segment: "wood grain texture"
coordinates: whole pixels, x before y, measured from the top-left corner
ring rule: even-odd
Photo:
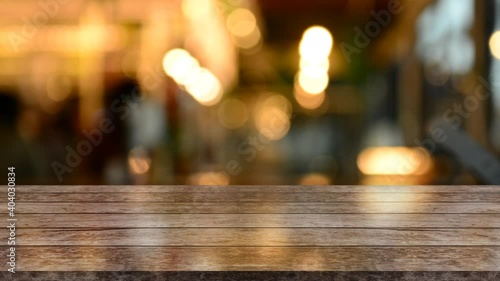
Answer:
[[[128,192],[136,193],[139,192],[193,192],[202,193],[225,192],[328,192],[360,193],[373,192],[380,192],[385,193],[389,192],[404,193],[465,193],[500,192],[500,186],[279,186],[188,186],[183,185],[179,186],[156,186],[152,185],[148,186],[102,186],[74,185],[70,186],[60,185],[49,185],[45,186],[17,186],[17,191],[24,193],[105,193]],[[0,187],[6,190],[6,185]]]
[[[139,228],[196,227],[206,228],[223,227],[254,227],[305,228],[318,227],[325,228],[329,227],[342,228],[352,227],[361,228],[405,228],[409,227],[432,228],[495,228],[500,227],[500,214],[435,214],[431,215],[425,214],[109,214],[104,216],[96,214],[77,214],[73,215],[47,214],[21,214],[17,216],[18,220],[17,224],[19,228],[58,228],[65,227],[74,228],[78,227],[85,228],[100,228],[104,227],[117,228]],[[4,221],[7,216],[0,216]]]
[[[271,203],[267,202],[251,203],[240,202],[218,203],[154,203],[149,202],[93,203],[34,203],[18,202],[16,206],[16,212],[20,214],[25,213],[31,213],[48,214],[52,213],[75,214],[83,214],[87,213],[98,214],[108,214],[117,213],[126,214],[130,213],[143,214],[165,213],[184,214],[211,213],[219,213],[238,214],[245,213],[268,214],[282,214],[286,213],[295,214],[349,213],[358,213],[362,214],[375,213],[423,213],[427,214],[440,213],[452,214],[457,213],[500,214],[500,204],[496,203],[427,203],[411,202],[399,203],[371,202],[363,204],[337,202],[333,203]]]
[[[27,246],[143,246],[199,246],[203,247],[226,246],[233,247],[306,246],[310,247],[321,246],[472,246],[500,246],[500,229],[429,229],[424,231],[418,228],[404,229],[365,229],[343,228],[213,228],[136,228],[116,229],[104,228],[100,229],[61,228],[57,229],[18,229],[17,234],[17,240],[20,245]],[[3,238],[7,235],[7,230],[1,229],[0,234]],[[6,241],[0,241],[0,245],[7,245]]]
[[[500,267],[500,248],[496,247],[19,247],[18,251],[20,271],[43,271],[48,270],[67,271],[168,271],[239,270],[243,271],[256,270],[317,271],[428,271],[497,271]],[[5,256],[5,249],[0,255]]]
[[[309,203],[334,202],[459,202],[496,203],[500,203],[500,192],[496,193],[400,193],[393,192],[361,193],[307,192],[231,192],[208,193],[206,192],[199,193],[195,192],[142,192],[133,193],[129,192],[125,193],[27,193],[17,192],[16,199],[17,202],[30,202],[34,203],[47,202],[151,202],[161,203],[202,202],[212,202],[216,203],[231,202],[274,202],[278,203],[285,202],[311,202]],[[7,192],[0,194],[0,202],[7,203]]]
[[[403,271],[417,270],[444,271],[500,270],[500,187],[495,186],[212,186],[18,186],[16,192],[17,243],[18,271],[105,271],[128,270],[132,271],[209,270],[302,270],[375,271],[380,270]],[[1,186],[0,203],[6,205],[7,186]],[[8,247],[5,238],[0,243],[0,256],[5,257]],[[1,227],[0,237],[8,237],[8,229]],[[6,221],[6,213],[0,213],[0,219]]]

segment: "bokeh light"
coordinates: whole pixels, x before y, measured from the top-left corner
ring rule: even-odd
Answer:
[[[248,36],[240,38],[236,38],[233,43],[240,48],[245,49],[253,49],[259,47],[259,43],[261,43],[261,34],[259,30],[260,29],[254,29],[254,31]]]
[[[220,186],[225,186],[229,185],[230,180],[229,175],[225,172],[216,171],[212,171],[210,172],[202,172],[192,175],[190,179],[190,183],[194,185]]]
[[[289,117],[291,117],[292,111],[292,106],[290,102],[284,96],[277,94],[272,94],[272,95],[265,99],[263,103],[263,106],[269,108],[278,108],[282,111]]]
[[[218,110],[218,117],[221,124],[225,127],[229,129],[236,129],[241,127],[245,124],[248,119],[248,115],[249,115],[247,106],[239,99],[232,98],[224,101],[220,106]]]
[[[272,95],[265,100],[258,108],[255,120],[257,129],[263,136],[270,140],[278,140],[283,138],[288,132],[290,128],[291,104],[287,99],[279,95]]]
[[[314,26],[307,29],[304,33],[299,46],[300,59],[299,70],[295,78],[295,87],[294,96],[298,104],[303,108],[310,110],[314,110],[320,107],[323,103],[325,99],[325,91],[329,84],[329,71],[330,65],[329,58],[333,45],[334,40],[332,35],[326,28],[319,26]]]
[[[232,35],[240,37],[246,37],[251,35],[257,27],[257,23],[256,19],[254,15],[251,11],[247,9],[239,8],[231,12],[227,18],[226,23],[228,28]]]
[[[496,59],[500,59],[500,31],[495,31],[490,38],[489,42],[489,46],[491,51],[493,55]]]
[[[363,174],[368,175],[422,175],[427,173],[431,169],[432,163],[430,155],[424,150],[420,148],[394,147],[374,147],[363,150],[359,155],[357,161],[358,167]]]
[[[147,173],[150,169],[151,165],[151,159],[148,152],[143,148],[143,147],[139,146],[134,148],[129,152],[128,159],[129,170],[132,174],[139,175]]]
[[[226,20],[226,25],[228,29],[232,36],[233,42],[239,48],[248,50],[258,47],[261,42],[262,36],[257,24],[257,20],[253,12],[247,9],[243,8],[238,8],[231,12],[228,16]]]
[[[331,183],[330,178],[327,176],[323,174],[319,173],[311,173],[304,175],[299,181],[299,185],[313,186],[316,185],[330,185]]]
[[[305,69],[300,70],[298,74],[298,82],[301,88],[307,93],[312,95],[316,95],[321,93],[327,88],[329,81],[328,74],[320,69],[310,67]]]
[[[301,59],[300,62],[300,69],[310,69],[312,68],[317,70],[318,71],[328,72],[330,67],[330,64],[328,58],[325,58],[324,60],[316,62],[313,62]]]
[[[302,108],[310,110],[314,110],[318,108],[324,103],[326,94],[323,92],[314,95],[307,93],[302,90],[300,86],[296,85],[294,93],[294,97],[297,102]]]
[[[329,31],[325,28],[320,26],[312,26],[305,31],[302,38],[299,48],[299,52],[302,59],[311,62],[321,62],[328,57],[330,53],[333,46],[333,37]]]
[[[186,50],[180,49],[173,49],[166,54],[163,59],[163,68],[166,74],[173,78],[179,85],[185,85],[187,78],[199,69],[199,65],[198,61],[189,54]]]
[[[214,74],[207,69],[203,68],[199,68],[198,71],[189,77],[186,82],[186,88],[189,94],[191,94],[195,100],[196,100],[201,104],[206,106],[210,106],[214,105],[219,102],[222,97],[223,91],[220,82]]]
[[[202,0],[204,1],[196,0],[183,0],[181,8],[184,15],[188,18],[202,18],[206,17],[210,15],[210,10],[213,9],[213,4],[212,0]]]

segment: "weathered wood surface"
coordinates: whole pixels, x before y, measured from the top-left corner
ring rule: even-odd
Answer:
[[[91,193],[40,193],[18,192],[16,202],[29,202],[33,203],[40,202],[52,203],[63,202],[140,202],[163,203],[181,203],[192,202],[201,203],[205,202],[222,203],[232,202],[237,203],[244,202],[301,203],[305,202],[314,203],[357,202],[459,202],[464,203],[471,202],[494,203],[500,204],[500,192],[470,193],[455,193],[451,192],[445,193],[419,193],[377,192],[358,192],[354,193],[340,192],[258,192],[241,191],[242,192],[230,191],[226,192],[133,192],[99,193],[95,192]],[[0,202],[7,202],[7,192],[0,194]]]
[[[370,202],[366,204],[356,204],[343,202],[329,203],[272,203],[266,202],[244,203],[157,203],[151,202],[129,203],[29,203],[22,202],[16,205],[16,213],[37,214],[62,213],[67,214],[71,213],[82,214],[88,213],[95,214],[129,214],[133,213],[142,214],[211,214],[216,213],[221,214],[225,213],[232,214],[311,214],[336,213],[383,214],[396,213],[453,214],[457,213],[474,214],[500,214],[500,203],[465,203],[461,202],[451,203],[428,203],[408,202],[402,203]]]
[[[445,245],[452,246],[500,246],[500,229],[449,229],[441,228],[421,230],[417,228],[397,229],[319,228],[210,228],[206,229],[194,228],[127,228],[123,229],[109,228],[87,229],[83,230],[79,228],[55,229],[19,229],[17,236],[19,244],[29,246],[56,246],[60,245],[71,246],[176,246],[188,247],[193,246],[213,247],[218,246],[230,247],[261,246],[272,247],[295,246],[305,246],[309,247],[320,246],[426,246],[434,245],[439,246]]]
[[[309,228],[313,227],[322,228],[405,228],[411,227],[426,228],[430,227],[435,228],[500,228],[500,214],[371,214],[233,214],[109,214],[105,215],[87,214],[73,214],[69,215],[59,214],[26,214],[18,216],[18,228],[100,228],[104,227],[117,228],[161,228],[174,227],[181,228],[196,227],[200,228],[237,227],[297,228]],[[0,216],[4,221],[8,216]]]
[[[446,247],[442,246],[430,247],[245,247],[31,247],[20,248],[19,253],[19,271],[160,271],[239,270],[243,271],[260,270],[311,271],[315,270],[334,271],[440,271],[498,271],[500,267],[500,247]]]
[[[363,193],[372,192],[380,192],[385,193],[389,192],[404,193],[446,193],[450,192],[467,193],[471,193],[472,190],[475,193],[487,192],[500,193],[500,186],[278,186],[181,186],[156,186],[152,185],[146,186],[98,186],[76,185],[69,186],[57,185],[55,186],[18,186],[16,191],[31,193],[73,193],[77,192],[90,193],[140,192],[204,192],[208,193],[217,192],[284,192],[288,193],[293,192],[343,192],[352,193],[359,192]]]
[[[18,271],[55,271],[176,270],[355,270],[363,271],[384,270],[420,270],[443,271],[500,270],[500,186],[391,186],[233,186],[229,187],[207,186],[18,186],[16,195],[17,243]],[[8,248],[6,238],[0,241],[0,255],[5,257]],[[0,202],[6,206],[6,187],[2,186]],[[8,237],[7,229],[0,229],[0,237]],[[5,223],[8,214],[6,210],[0,216]]]

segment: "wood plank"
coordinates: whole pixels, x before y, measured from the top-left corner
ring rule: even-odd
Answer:
[[[210,228],[217,227],[271,227],[286,228],[295,227],[299,228],[324,227],[330,227],[343,228],[347,227],[368,228],[396,228],[419,227],[446,228],[493,228],[500,227],[500,214],[435,214],[431,215],[423,214],[109,214],[105,216],[93,214],[77,214],[71,215],[49,214],[17,214],[17,224],[19,228],[101,228],[105,227],[112,228],[190,227]],[[0,218],[6,219],[5,215]]]
[[[31,202],[35,203],[46,202],[156,202],[270,202],[372,202],[481,202],[486,203],[491,202],[500,203],[500,193],[388,193],[341,193],[321,192],[299,193],[270,192],[260,193],[251,192],[201,193],[180,193],[176,192],[166,193],[157,192],[127,193],[22,193],[18,192],[16,195],[16,202]],[[0,194],[1,202],[7,202],[7,193]]]
[[[18,270],[60,270],[64,271],[101,270],[364,270],[499,270],[500,264],[500,188],[491,186],[473,187],[441,187],[437,186],[421,187],[277,186],[233,186],[229,187],[205,186],[21,186],[17,188],[16,202]],[[0,240],[0,255],[6,256],[6,240]],[[0,236],[8,237],[8,230],[0,227]],[[6,192],[1,192],[0,202],[6,202]],[[0,213],[0,219],[6,219],[6,213]]]
[[[260,213],[275,214],[288,213],[292,214],[327,213],[444,213],[500,213],[500,204],[496,203],[416,203],[412,202],[404,203],[380,203],[376,202],[359,204],[347,203],[148,203],[52,203],[35,203],[17,202],[16,207],[16,213],[20,214],[25,213],[97,213],[101,214],[114,213],[142,213],[146,214],[155,213],[182,213],[186,214],[207,213],[231,213],[235,214],[246,213]]]
[[[466,193],[500,192],[500,186],[153,186],[110,186],[96,185],[92,186],[84,185],[76,185],[66,186],[62,185],[52,186],[17,186],[17,191],[24,193],[90,193],[143,192],[205,192],[209,193],[218,192],[346,192],[350,193],[363,192],[381,192],[385,193],[389,192],[404,193],[449,193],[453,192]],[[6,190],[7,186],[1,186],[2,190]]]
[[[306,228],[300,229],[280,228],[207,228],[202,230],[198,228],[177,228],[167,229],[163,228],[110,229],[18,229],[16,239],[18,245],[27,246],[164,246],[245,246],[307,246],[311,247],[324,246],[466,246],[500,246],[500,229],[429,229],[425,230],[419,229],[346,229],[324,228]],[[3,238],[8,236],[7,229],[1,228],[0,234]],[[7,246],[7,240],[0,240],[0,245]]]
[[[495,271],[500,268],[500,248],[496,247],[316,247],[312,248],[306,247],[25,247],[21,246],[17,248],[18,264],[18,271],[154,271],[187,270],[191,271],[236,270],[244,271],[263,270],[308,271],[324,270],[329,271]],[[0,254],[4,257],[7,252],[7,247],[1,247]]]

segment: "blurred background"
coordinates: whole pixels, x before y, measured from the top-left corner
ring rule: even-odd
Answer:
[[[500,1],[472,0],[183,0],[0,0],[0,162],[2,167],[16,166],[18,184],[195,184],[203,185],[253,184],[303,184],[316,185],[339,184],[500,184],[482,173],[481,160],[465,161],[484,154],[486,168],[494,169],[500,150],[500,84],[495,82],[500,76],[500,12]],[[434,120],[442,121],[459,135],[450,137],[440,129],[429,129]]]

